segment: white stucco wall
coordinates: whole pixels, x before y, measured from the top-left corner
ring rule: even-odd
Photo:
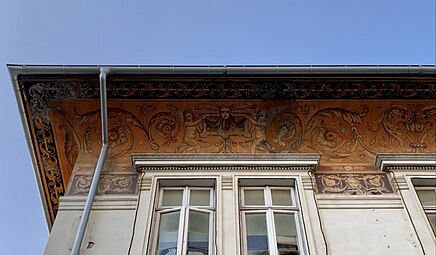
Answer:
[[[136,196],[103,196],[97,198],[90,216],[87,229],[80,254],[126,254],[131,240],[136,201]],[[72,196],[61,198],[61,206],[51,232],[44,254],[63,255],[70,255],[72,246],[83,209],[85,198]]]
[[[396,195],[374,196],[357,196],[353,198],[337,196],[326,195],[319,198],[320,210],[330,254],[341,255],[352,255],[365,254],[378,255],[423,254],[419,241],[407,214],[402,206],[400,198]]]
[[[139,204],[135,227],[133,227],[139,195],[121,196],[98,196],[91,214],[89,225],[82,247],[82,254],[127,254],[132,241],[131,254],[148,254],[150,235],[153,223],[153,206],[157,183],[160,178],[186,179],[203,177],[216,180],[216,255],[240,255],[240,230],[238,204],[238,178],[257,177],[264,178],[279,177],[295,179],[301,202],[301,210],[305,226],[304,231],[306,236],[305,245],[311,255],[326,254],[324,239],[320,226],[322,224],[327,243],[329,255],[347,255],[360,254],[383,255],[406,255],[423,254],[422,249],[429,255],[436,249],[434,238],[412,192],[408,190],[406,182],[401,186],[405,187],[402,194],[412,216],[414,226],[404,206],[402,197],[398,193],[381,195],[340,195],[324,194],[316,195],[319,211],[319,216],[314,198],[312,185],[306,172],[277,172],[272,173],[256,171],[237,174],[226,171],[210,173],[188,172],[172,172],[148,172],[142,177]],[[69,254],[83,207],[85,197],[70,196],[61,198],[61,206],[45,251],[46,255],[56,255]]]

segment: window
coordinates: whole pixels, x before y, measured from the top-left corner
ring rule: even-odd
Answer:
[[[155,228],[155,240],[152,254],[161,255],[202,255],[213,254],[212,249],[214,246],[214,223],[215,201],[213,189],[212,187],[189,185],[183,186],[161,185],[166,183],[161,181],[155,212],[156,217]],[[208,183],[203,181],[200,183]],[[178,183],[183,182],[179,180]]]
[[[299,194],[311,194],[312,188],[307,172],[315,169],[321,156],[312,154],[166,154],[138,154],[131,157],[136,170],[144,173],[144,183],[141,182],[141,191],[154,201],[147,200],[139,206],[146,218],[147,224],[140,224],[142,236],[136,235],[132,243],[142,242],[142,254],[159,255],[223,255],[274,254],[306,254],[310,251],[323,251],[320,231],[312,203],[308,204],[306,198],[313,200],[312,196],[299,198]],[[264,240],[262,249],[258,249],[257,239]],[[256,196],[259,192],[263,194],[260,201]],[[309,218],[316,219],[311,222]]]
[[[265,185],[254,187],[240,187],[240,206],[242,227],[243,243],[243,249],[246,255],[264,255],[268,254],[275,255],[287,255],[302,254],[302,238],[299,220],[300,219],[294,187]]]
[[[429,221],[431,226],[434,233],[436,233],[436,186],[435,188],[436,179],[414,179],[413,182],[415,186],[415,190],[417,194],[424,211]]]

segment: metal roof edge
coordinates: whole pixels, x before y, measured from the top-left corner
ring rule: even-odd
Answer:
[[[236,65],[208,66],[181,66],[139,65],[135,66],[131,65],[103,65],[110,69],[111,74],[141,75],[139,74],[168,75],[239,75],[315,75],[344,74],[354,75],[352,74],[376,74],[380,75],[387,74],[432,75],[436,75],[436,65],[301,65],[253,66]],[[14,78],[20,75],[32,75],[55,74],[63,75],[84,74],[99,74],[100,65],[27,65],[7,64],[9,71]]]
[[[33,142],[31,138],[31,133],[29,128],[27,125],[28,121],[25,113],[24,106],[22,98],[20,94],[21,91],[17,77],[20,72],[17,70],[11,70],[9,66],[8,66],[15,96],[17,101],[17,105],[19,112],[23,129],[25,136],[27,146],[29,151],[37,187],[39,192],[40,200],[43,210],[45,219],[49,233],[53,224],[51,220],[50,213],[49,209],[46,203],[47,200],[45,194],[40,174],[39,173],[39,168],[37,162],[37,157],[33,149]]]

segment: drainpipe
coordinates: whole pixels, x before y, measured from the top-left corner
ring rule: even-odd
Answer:
[[[79,255],[83,239],[89,218],[91,210],[97,190],[106,155],[108,150],[108,135],[107,112],[107,104],[106,77],[109,72],[109,68],[100,68],[100,73],[99,77],[100,83],[100,92],[101,110],[102,132],[102,146],[90,188],[85,204],[83,213],[80,221],[75,239],[72,248],[71,255]]]

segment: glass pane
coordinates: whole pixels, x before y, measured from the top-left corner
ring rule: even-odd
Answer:
[[[264,191],[263,189],[261,190],[244,190],[244,197],[245,205],[265,205],[264,198]]]
[[[433,188],[433,190],[416,190],[420,200],[423,206],[436,206],[436,192]]]
[[[181,206],[182,202],[183,192],[183,190],[165,190],[163,191],[162,206]]]
[[[167,213],[161,215],[159,226],[158,237],[158,244],[156,254],[159,255],[171,255],[177,253],[178,229],[179,228],[180,212],[178,211],[176,212]]]
[[[209,206],[210,204],[210,190],[191,190],[190,197],[190,205],[193,206]]]
[[[209,213],[198,212],[190,210],[189,215],[188,239],[187,248],[187,255],[207,255],[209,250]]]
[[[433,214],[428,213],[427,216],[429,220],[432,227],[434,233],[436,234],[436,213],[431,213]]]
[[[294,214],[274,213],[274,219],[276,232],[277,244],[279,254],[299,254],[298,249],[298,245],[296,226],[295,221]]]
[[[269,254],[268,245],[267,227],[266,218],[266,213],[258,213],[256,214],[245,214],[246,224],[246,233],[247,237],[246,242],[248,251],[246,252],[250,255],[260,255]]]
[[[291,191],[289,190],[277,190],[273,189],[272,191],[271,189],[272,195],[272,201],[273,205],[284,206],[291,206],[292,204],[291,195]]]

